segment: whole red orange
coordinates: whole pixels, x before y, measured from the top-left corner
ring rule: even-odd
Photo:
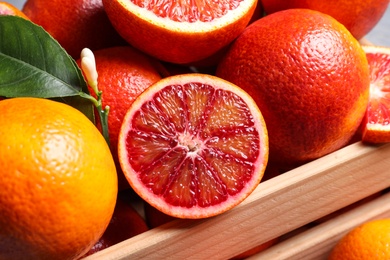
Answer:
[[[307,9],[290,9],[269,15],[257,21],[248,27],[234,43],[218,66],[217,75],[232,82],[245,90],[253,97],[263,114],[269,132],[270,152],[270,160],[280,165],[293,166],[312,160],[339,149],[347,143],[356,131],[364,115],[368,103],[369,87],[370,82],[368,64],[365,54],[359,43],[344,26],[330,16],[319,12]]]
[[[81,50],[86,47],[95,50],[107,47],[126,44],[116,31],[112,26],[106,14],[101,0],[69,0],[65,1],[53,0],[27,0],[23,6],[22,10],[31,21],[41,26],[62,45],[67,52],[75,59],[79,58]]]
[[[318,0],[313,0],[309,1],[305,0],[261,0],[266,13],[270,14],[282,10],[294,8],[306,8],[319,11],[332,16],[340,22],[358,39],[362,38],[364,36],[379,22],[387,8],[389,1],[387,0],[345,0],[341,1],[337,0],[330,0],[326,1]]]

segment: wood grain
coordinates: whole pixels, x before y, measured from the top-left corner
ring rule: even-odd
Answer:
[[[353,228],[365,222],[376,219],[389,218],[390,216],[390,193],[386,193],[386,194],[338,216],[288,239],[262,252],[247,259],[247,260],[266,259],[291,260],[299,260],[303,259],[308,260],[316,260],[327,259],[331,250],[340,239],[344,235]]]
[[[227,259],[262,243],[298,228],[310,222],[384,189],[390,186],[389,170],[390,166],[390,144],[375,146],[365,145],[359,142],[351,145],[322,158],[266,181],[260,184],[254,192],[242,203],[234,209],[216,217],[200,220],[180,220],[172,222],[144,233],[90,256],[84,259],[216,259]]]

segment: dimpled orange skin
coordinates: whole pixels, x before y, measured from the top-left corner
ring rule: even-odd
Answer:
[[[0,162],[2,166],[0,170],[0,259],[74,259],[86,253],[98,240],[109,223],[114,210],[117,192],[117,180],[115,166],[108,147],[103,137],[93,124],[79,111],[62,103],[36,98],[14,98],[0,101]]]
[[[368,260],[366,259],[385,260],[390,259],[390,219],[379,219],[377,220],[372,220],[362,224],[360,226],[356,227],[344,236],[336,245],[333,249],[329,257],[329,260]]]
[[[293,167],[332,152],[346,145],[357,129],[364,115],[368,102],[370,80],[367,60],[364,52],[355,38],[339,23],[329,16],[310,10],[296,9],[283,11],[267,16],[250,25],[235,42],[218,67],[216,75],[228,80],[244,89],[253,97],[263,114],[269,132],[270,152],[270,161],[282,166]]]
[[[364,36],[379,22],[386,10],[389,3],[389,0],[345,0],[341,1],[337,0],[329,0],[325,1],[321,0],[261,0],[266,13],[270,14],[282,10],[294,8],[306,8],[319,11],[332,16],[341,23],[358,39],[360,39]]]
[[[69,0],[65,1],[53,0],[27,0],[23,6],[22,10],[31,21],[41,26],[54,38],[58,41],[61,45],[74,59],[79,59],[82,48],[88,48],[95,50],[112,46],[123,45],[127,43],[120,37],[116,31],[112,26],[106,14],[101,0]]]
[[[13,5],[9,3],[5,2],[0,2],[0,15],[11,15],[18,16],[23,18],[28,19],[26,15],[20,10]]]

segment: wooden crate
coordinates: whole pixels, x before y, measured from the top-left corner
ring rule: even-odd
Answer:
[[[371,146],[358,142],[319,159],[261,183],[253,193],[243,202],[232,210],[218,216],[201,220],[177,220],[146,232],[85,258],[90,260],[97,259],[228,259],[259,244],[291,232],[328,214],[390,187],[390,144]],[[342,235],[353,227],[367,220],[390,216],[390,195],[387,193],[374,200],[283,241],[263,252],[252,257],[252,259],[325,259],[329,251]]]

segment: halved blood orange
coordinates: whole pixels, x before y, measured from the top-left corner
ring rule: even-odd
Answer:
[[[240,203],[256,188],[262,177],[268,160],[268,135],[262,114],[251,97],[238,86],[214,76],[203,74],[184,74],[165,78],[155,83],[138,96],[126,114],[120,131],[118,152],[122,169],[131,186],[146,202],[166,214],[180,218],[201,218],[210,217],[225,212]]]
[[[184,64],[201,60],[212,55],[234,40],[244,29],[252,18],[257,5],[258,0],[223,0],[175,1],[171,0],[155,1],[123,0],[103,0],[104,7],[111,22],[122,37],[133,46],[163,61]]]
[[[386,47],[372,46],[363,46],[363,48],[366,53],[370,71],[370,97],[368,107],[366,112],[365,119],[362,124],[362,141],[369,143],[381,143],[390,142],[390,48]]]

